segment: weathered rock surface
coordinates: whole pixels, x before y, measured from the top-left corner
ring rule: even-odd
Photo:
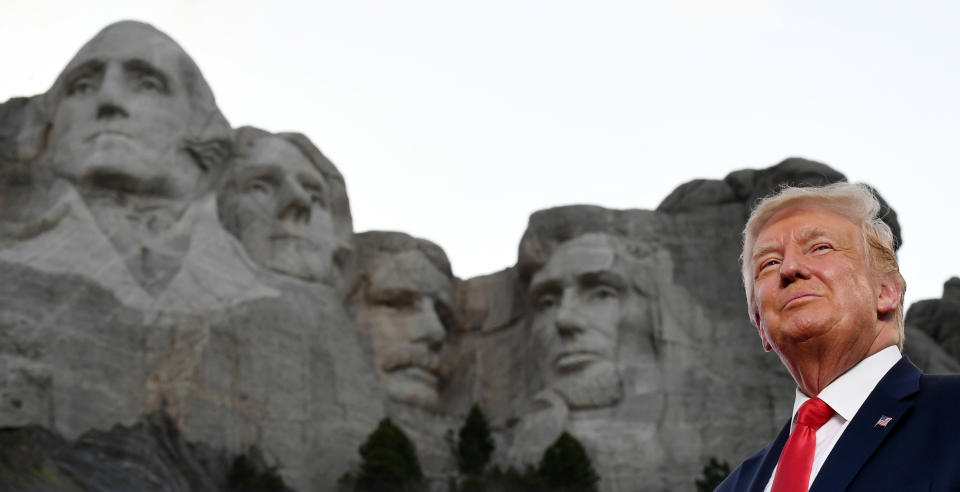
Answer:
[[[69,439],[118,424],[129,425],[156,409],[166,412],[188,439],[240,454],[256,445],[291,485],[303,490],[331,488],[339,475],[357,460],[354,451],[385,412],[372,364],[342,302],[347,288],[353,235],[342,176],[303,136],[276,137],[244,129],[278,146],[254,149],[259,165],[225,181],[239,187],[218,205],[221,177],[249,154],[232,150],[234,134],[221,115],[198,69],[174,41],[144,23],[124,22],[106,28],[80,51],[48,93],[28,100],[14,99],[0,111],[4,121],[0,219],[0,382],[0,427],[42,426]],[[241,238],[221,222],[220,211],[242,210],[226,222],[252,234]],[[319,246],[310,234],[317,228],[335,236]],[[48,137],[37,144],[38,127]],[[259,247],[273,237],[272,248]]]
[[[944,285],[942,298],[938,299],[923,300],[911,305],[905,317],[905,324],[909,329],[913,328],[924,333],[954,359],[960,360],[960,278],[951,277]]]
[[[770,440],[791,410],[794,384],[775,354],[764,353],[746,314],[739,266],[740,234],[752,204],[784,185],[825,184],[845,177],[822,163],[792,157],[770,168],[737,170],[721,180],[699,179],[681,185],[654,211],[566,205],[532,214],[513,267],[464,281],[454,278],[447,255],[436,244],[398,232],[354,233],[344,177],[307,137],[294,133],[273,134],[251,127],[230,129],[196,65],[174,41],[148,25],[125,21],[108,27],[82,48],[47,93],[0,104],[0,439],[0,490],[223,490],[228,456],[251,454],[260,470],[274,468],[296,490],[332,490],[338,478],[358,464],[357,449],[383,416],[389,416],[410,435],[432,487],[441,491],[456,472],[454,436],[472,403],[480,404],[495,429],[495,462],[505,466],[538,462],[544,449],[565,430],[578,438],[590,453],[605,492],[685,490],[711,456],[736,463]],[[928,372],[960,371],[960,279],[949,280],[942,299],[919,302],[908,312],[906,353]],[[897,216],[887,204],[885,218],[902,244]]]
[[[73,440],[68,440],[40,426],[0,429],[0,491],[104,491],[132,490],[164,492],[187,491],[205,492],[224,491],[252,485],[248,479],[270,472],[257,448],[252,448],[249,454],[232,457],[222,449],[214,449],[202,443],[186,442],[171,418],[161,412],[153,412],[131,426],[117,425],[105,431],[92,429]],[[243,469],[237,469],[237,457],[242,459]]]

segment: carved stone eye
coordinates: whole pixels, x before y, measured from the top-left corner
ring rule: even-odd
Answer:
[[[68,95],[83,94],[92,91],[95,87],[94,81],[88,77],[80,77],[72,82],[69,87],[68,91]]]
[[[617,289],[611,286],[605,285],[598,285],[590,289],[588,296],[590,300],[604,300],[613,299],[619,297],[619,293]]]
[[[552,308],[557,306],[559,301],[558,295],[554,293],[544,293],[537,296],[534,302],[534,306],[539,310],[544,310]]]
[[[138,90],[145,91],[157,92],[159,93],[164,91],[164,86],[162,81],[158,77],[147,75],[141,75],[137,80],[135,86]]]
[[[272,187],[269,183],[262,179],[256,179],[248,183],[247,190],[257,194],[268,195],[272,193]]]

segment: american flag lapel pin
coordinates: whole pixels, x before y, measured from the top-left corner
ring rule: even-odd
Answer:
[[[874,427],[885,427],[892,421],[892,417],[889,417],[885,415],[882,415],[878,421],[876,423]]]

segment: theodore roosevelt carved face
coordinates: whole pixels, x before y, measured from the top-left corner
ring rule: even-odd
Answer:
[[[445,255],[436,245],[401,233],[372,232],[358,235],[356,239],[362,278],[361,287],[353,294],[352,305],[358,327],[370,337],[377,372],[388,395],[391,399],[430,409],[436,405],[442,377],[439,358],[440,350],[455,322],[452,307],[453,280]]]

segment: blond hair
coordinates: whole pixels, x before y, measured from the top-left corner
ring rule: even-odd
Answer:
[[[753,210],[743,231],[743,248],[741,256],[742,275],[751,321],[758,310],[753,293],[754,278],[752,265],[750,261],[758,234],[762,228],[770,219],[783,210],[803,204],[814,204],[839,215],[860,226],[869,265],[879,275],[893,275],[901,290],[900,302],[894,314],[894,321],[898,331],[898,344],[902,349],[904,337],[903,307],[906,284],[900,272],[894,248],[894,235],[889,225],[882,220],[880,204],[871,189],[865,185],[840,182],[820,187],[785,187],[778,192],[761,200]]]

